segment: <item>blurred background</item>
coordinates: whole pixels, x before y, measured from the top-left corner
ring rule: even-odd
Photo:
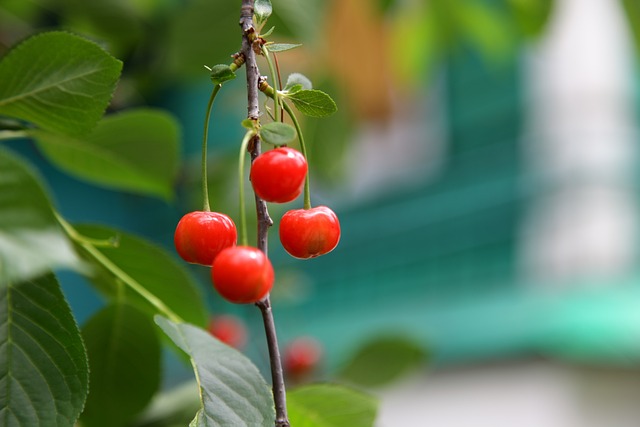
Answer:
[[[301,382],[322,379],[350,383],[373,392],[382,399],[378,426],[518,427],[634,427],[640,425],[640,215],[637,197],[638,163],[640,2],[625,0],[273,0],[274,42],[303,42],[303,47],[277,55],[282,75],[300,71],[336,100],[340,112],[327,119],[306,119],[313,204],[329,204],[341,219],[342,241],[330,255],[304,262],[287,257],[277,239],[277,220],[286,210],[301,207],[302,200],[269,208],[276,223],[271,232],[270,252],[278,277],[272,298],[282,347],[301,337],[313,337],[323,350],[319,367]],[[205,108],[211,88],[205,65],[230,62],[229,55],[239,50],[239,2],[207,0],[0,0],[0,54],[18,40],[38,31],[63,27],[96,40],[125,63],[112,111],[147,104],[169,110],[181,121],[183,166],[172,203],[90,186],[61,173],[41,159],[32,145],[21,148],[46,175],[63,216],[77,222],[105,222],[142,235],[171,251],[174,226],[184,213],[200,208],[200,145]],[[247,105],[242,70],[237,81],[226,85],[215,104],[210,136],[209,179],[213,208],[237,218],[236,160]],[[265,370],[267,357],[258,310],[251,306],[231,306],[213,295],[207,269],[192,267],[213,313],[238,315],[249,330],[245,352]],[[102,303],[74,275],[62,273],[60,279],[81,323]],[[191,378],[191,373],[178,362],[167,360],[167,388]]]

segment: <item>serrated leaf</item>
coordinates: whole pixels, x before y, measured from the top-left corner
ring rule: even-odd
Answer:
[[[308,90],[312,89],[312,83],[307,77],[300,73],[293,73],[288,76],[286,84],[284,90],[290,92],[296,92],[303,89]],[[294,87],[298,87],[300,88],[294,91]]]
[[[427,356],[426,352],[414,341],[400,337],[381,337],[362,346],[342,370],[339,375],[341,379],[364,387],[375,387],[387,384],[425,363]]]
[[[300,388],[287,393],[287,405],[289,418],[292,426],[299,427],[372,427],[376,418],[377,408],[377,400],[371,396],[347,387],[333,384],[318,384]]]
[[[244,355],[214,338],[206,331],[188,324],[172,322],[164,317],[156,316],[155,320],[159,327],[171,338],[173,342],[190,356],[194,370],[199,382],[202,407],[189,426],[200,427],[235,426],[233,427],[270,427],[274,426],[275,414],[271,390],[256,367]]]
[[[266,47],[267,48],[269,52],[275,52],[273,53],[281,52],[293,49],[303,45],[302,44],[298,44],[278,43],[273,43],[271,44],[267,44]]]
[[[278,146],[288,144],[294,141],[296,137],[296,131],[292,126],[286,123],[278,122],[270,122],[260,127],[260,136],[264,142]]]
[[[225,64],[219,64],[211,67],[211,79],[214,84],[221,84],[227,81],[232,80],[236,78],[236,74],[232,71],[229,65]]]
[[[0,280],[0,391],[0,425],[7,427],[46,426],[73,427],[82,410],[88,391],[88,369],[86,356],[80,333],[67,303],[54,276],[49,274],[36,279],[19,282]]]
[[[179,166],[179,125],[172,116],[159,110],[141,109],[108,116],[98,124],[92,133],[84,137],[72,137],[40,130],[29,131],[29,135],[35,138],[38,146],[51,162],[68,173],[91,183],[115,189],[159,197],[169,201],[173,196],[173,185]]]
[[[0,279],[15,281],[30,279],[58,267],[80,268],[81,264],[71,245],[55,219],[50,201],[37,175],[30,166],[8,151],[0,148]]]
[[[94,248],[98,255],[104,257],[113,264],[113,268],[107,268],[92,254],[87,252],[87,248],[80,246],[78,248],[88,262],[95,267],[92,275],[88,278],[100,292],[110,298],[119,297],[117,292],[122,283],[122,275],[134,281],[153,295],[184,320],[202,326],[206,326],[207,316],[202,297],[194,280],[182,265],[162,249],[138,237],[108,227],[96,225],[73,225],[77,232],[87,237],[106,240],[118,235],[118,247],[106,247]],[[127,302],[150,314],[159,312],[149,302],[130,289],[125,288],[124,297]]]
[[[259,26],[263,24],[269,17],[272,13],[272,5],[270,0],[254,0],[254,15]]]
[[[337,111],[337,106],[331,97],[327,94],[319,90],[302,90],[297,92],[286,95],[294,104],[297,109],[303,114],[312,117],[325,117],[329,116]]]
[[[160,342],[153,322],[150,317],[127,304],[115,303],[105,307],[88,320],[82,329],[82,333],[89,358],[90,372],[90,391],[85,408],[80,419],[84,427],[125,427],[148,404],[158,389],[160,381],[161,349]]]
[[[120,74],[122,63],[110,55],[96,44],[77,36],[62,32],[49,32],[32,36],[15,47],[0,60],[0,114],[18,118],[34,123],[40,128],[61,133],[77,135],[90,132],[104,112],[111,98]]]

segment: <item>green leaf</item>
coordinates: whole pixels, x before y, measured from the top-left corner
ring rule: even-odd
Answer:
[[[274,425],[275,415],[271,390],[256,367],[244,355],[214,338],[206,331],[188,324],[172,322],[160,316],[155,316],[156,323],[171,338],[173,342],[190,356],[196,377],[199,381],[202,406],[189,426],[198,427],[230,426],[239,427],[270,427]]]
[[[261,26],[269,17],[272,13],[272,5],[270,0],[255,0],[254,5],[254,15],[256,19],[258,26]]]
[[[88,391],[88,369],[86,356],[80,333],[67,303],[54,276],[49,274],[36,279],[20,282],[0,280],[0,391],[0,425],[7,427],[46,426],[72,427],[82,410]]]
[[[300,388],[287,393],[287,405],[289,418],[292,426],[299,427],[370,427],[374,425],[377,409],[377,400],[371,396],[344,386],[329,384],[318,384]]]
[[[302,44],[298,44],[278,43],[274,43],[272,44],[267,44],[266,47],[267,48],[269,52],[281,52],[293,49],[303,45]]]
[[[146,407],[158,389],[160,381],[161,348],[159,338],[152,319],[128,304],[115,303],[106,307],[94,315],[83,327],[82,332],[89,359],[90,371],[90,391],[81,420],[83,427],[125,427],[140,412]]]
[[[263,38],[265,38],[271,35],[275,29],[275,26],[273,26],[266,32],[259,35]]]
[[[324,117],[329,116],[337,111],[337,106],[331,97],[327,94],[319,90],[301,90],[294,93],[286,94],[287,98],[291,99],[297,109],[303,114],[312,117]]]
[[[286,123],[278,122],[270,122],[260,127],[260,135],[263,141],[270,144],[278,146],[288,144],[294,141],[296,137],[296,132],[294,127]]]
[[[20,281],[32,278],[58,267],[79,268],[81,264],[71,245],[59,226],[53,214],[52,207],[39,178],[30,166],[8,151],[0,148],[0,280]]]
[[[235,79],[236,75],[231,69],[229,65],[223,64],[219,64],[211,67],[211,80],[215,85],[224,83],[224,82]]]
[[[194,379],[189,381],[184,381],[180,385],[166,389],[155,395],[152,401],[140,416],[136,419],[135,426],[142,427],[182,427],[186,426],[200,407],[199,388],[197,383]]]
[[[201,295],[194,280],[187,272],[183,266],[162,249],[142,239],[105,226],[91,225],[74,225],[76,231],[87,237],[95,239],[108,239],[118,235],[119,239],[119,247],[107,247],[93,248],[94,253],[89,253],[86,247],[78,245],[79,250],[88,262],[95,267],[93,274],[88,278],[100,292],[112,299],[119,297],[118,291],[124,279],[133,281],[153,295],[184,320],[205,327],[207,320],[206,309]],[[159,311],[135,292],[126,287],[123,292],[127,302],[150,314],[155,314]],[[104,257],[109,265],[107,267],[100,261]]]
[[[297,92],[303,89],[308,90],[312,89],[312,83],[307,77],[300,73],[293,73],[288,76],[286,84],[284,90],[290,92]]]
[[[158,110],[141,109],[112,115],[102,120],[91,134],[85,137],[71,137],[39,130],[30,131],[29,135],[36,139],[38,146],[51,162],[68,173],[89,182],[110,188],[161,197],[168,201],[173,195],[173,186],[179,167],[179,127],[175,119],[167,113]]]
[[[425,363],[427,355],[423,349],[411,340],[399,337],[383,337],[370,342],[361,347],[348,364],[343,368],[339,375],[341,379],[355,384],[367,387],[378,387],[389,383]]]
[[[249,130],[255,130],[256,128],[256,123],[254,120],[250,119],[244,119],[241,123],[241,125],[245,128]]]
[[[77,36],[62,32],[48,32],[31,37],[14,47],[0,62],[0,114],[18,118],[31,122],[43,129],[68,134],[85,134],[91,131],[104,112],[110,100],[120,74],[122,63],[110,55],[96,44]]]

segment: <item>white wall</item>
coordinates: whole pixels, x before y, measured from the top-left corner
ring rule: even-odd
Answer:
[[[530,100],[529,129],[524,141],[526,161],[530,167],[531,176],[543,191],[534,200],[523,228],[523,272],[526,277],[539,282],[566,283],[585,280],[597,283],[601,278],[627,274],[633,268],[637,255],[638,216],[634,191],[630,181],[637,166],[637,147],[633,100],[633,48],[625,17],[618,1],[606,0],[563,0],[559,2],[545,36],[530,52],[526,80]]]
[[[637,427],[640,423],[640,371],[610,370],[585,367],[577,367],[542,361],[522,362],[480,366],[420,375],[379,393],[383,399],[376,427],[617,427]]]

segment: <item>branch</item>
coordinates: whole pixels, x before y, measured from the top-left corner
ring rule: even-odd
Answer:
[[[276,332],[269,296],[256,304],[262,313],[270,359],[274,402],[276,412],[275,427],[290,427],[286,405],[286,395],[283,372]],[[256,38],[255,29],[253,25],[253,0],[242,0],[240,23],[242,30],[242,53],[246,62],[248,106],[248,118],[255,121],[259,120],[260,113],[259,108],[259,83],[260,75],[256,60],[256,54],[253,47],[253,43]],[[267,243],[269,227],[274,224],[269,215],[266,202],[256,195],[255,198],[258,223],[257,247],[266,254],[268,250]],[[260,142],[259,137],[255,136],[250,146],[252,163],[260,153]]]

